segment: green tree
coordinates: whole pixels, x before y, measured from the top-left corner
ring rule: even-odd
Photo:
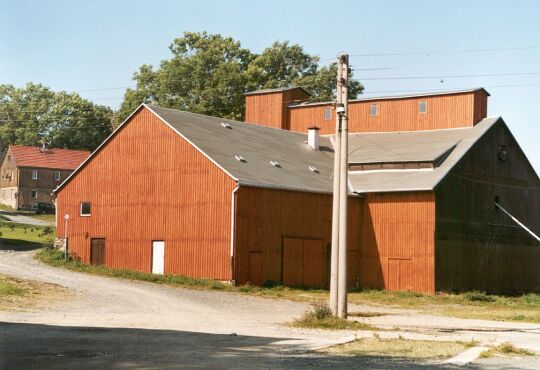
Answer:
[[[172,58],[161,62],[160,68],[154,71],[152,67],[144,64],[134,76],[137,85],[135,89],[127,89],[125,99],[117,115],[116,124],[125,119],[140,103],[153,103],[165,107],[194,112],[237,119],[241,119],[243,112],[243,95],[247,81],[246,70],[253,57],[249,50],[241,47],[240,43],[229,37],[225,38],[220,35],[210,35],[205,32],[201,33],[186,32],[183,37],[175,39],[169,47],[172,53]]]
[[[11,85],[0,85],[0,137],[4,146],[11,144],[26,145],[39,145],[42,140],[46,141],[50,146],[74,149],[94,150],[111,132],[112,128],[111,122],[112,110],[107,107],[96,105],[74,93],[55,92],[40,84],[29,83],[24,88],[17,88]]]
[[[336,64],[319,67],[319,57],[308,54],[300,45],[292,45],[287,41],[277,41],[257,55],[242,47],[238,41],[216,34],[185,32],[183,37],[175,39],[170,48],[172,55],[171,59],[163,60],[157,69],[145,64],[132,76],[137,86],[126,91],[125,98],[115,119],[115,124],[120,124],[140,103],[153,103],[165,107],[242,120],[244,112],[244,93],[258,89],[301,86],[311,92],[313,101],[334,100],[336,77]],[[350,97],[354,98],[362,92],[363,87],[358,81],[350,80]]]

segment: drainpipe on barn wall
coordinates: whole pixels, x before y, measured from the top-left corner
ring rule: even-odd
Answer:
[[[236,284],[235,277],[234,272],[235,274],[234,267],[234,258],[235,236],[235,226],[236,204],[236,193],[239,189],[239,184],[237,183],[231,194],[231,233],[230,252],[231,274],[231,282],[234,287]]]

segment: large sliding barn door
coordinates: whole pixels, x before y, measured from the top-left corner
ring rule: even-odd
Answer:
[[[313,239],[285,238],[283,242],[283,281],[284,285],[289,286],[323,287],[324,283],[324,255],[323,240]]]

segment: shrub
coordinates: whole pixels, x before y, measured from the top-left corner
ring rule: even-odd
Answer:
[[[497,301],[496,300],[493,296],[488,295],[484,292],[476,291],[472,291],[464,294],[464,296],[465,300],[473,302],[484,302],[488,303]]]

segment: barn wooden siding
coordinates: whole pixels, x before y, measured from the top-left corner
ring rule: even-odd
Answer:
[[[442,95],[393,99],[384,99],[364,101],[349,101],[349,132],[372,132],[411,131],[431,129],[441,129],[461,127],[471,127],[487,116],[487,94],[481,90],[472,92],[457,93]],[[318,105],[291,106],[288,110],[290,131],[307,132],[307,127],[316,126],[321,127],[321,134],[333,134],[335,130],[335,110],[332,111],[330,120],[325,120],[324,110],[333,106],[330,104],[316,104]],[[419,113],[419,104],[422,100],[427,102],[427,113]],[[372,104],[378,104],[378,116],[370,116],[370,108]],[[260,109],[266,109],[262,104]]]
[[[434,239],[435,229],[435,196],[433,192],[409,192],[405,193],[393,193],[367,194],[365,198],[362,219],[361,237],[360,263],[359,277],[361,286],[373,288],[393,290],[409,290],[427,293],[435,293]]]
[[[283,248],[286,240],[293,244],[304,241],[308,244],[322,243],[324,262],[321,266],[305,261],[306,273],[312,276],[318,274],[323,277],[324,286],[328,287],[331,234],[332,195],[241,186],[236,196],[235,267],[235,278],[238,284],[248,283],[259,284],[270,281],[281,282],[283,278],[283,267],[284,261]],[[360,246],[359,227],[360,223],[362,198],[357,197],[349,197],[349,255],[358,255]],[[355,283],[355,272],[359,270],[358,259],[350,259],[349,264],[349,282],[352,287]],[[289,258],[301,258],[288,254]],[[321,267],[323,271],[315,271]]]
[[[298,88],[284,91],[276,91],[268,93],[260,93],[246,95],[245,122],[254,123],[265,126],[284,129],[289,129],[289,124],[288,105],[293,102],[306,100],[309,96],[303,89]]]
[[[436,268],[437,290],[454,291],[478,290],[493,293],[505,293],[540,292],[540,244],[501,212],[494,209],[494,197],[498,196],[502,206],[513,214],[536,233],[540,234],[540,191],[526,188],[540,188],[540,183],[532,167],[505,125],[499,122],[481,139],[441,183],[436,189],[437,212],[436,257]],[[498,159],[498,145],[505,145],[507,150],[507,159],[503,161]]]
[[[162,122],[146,108],[142,108],[131,119],[58,194],[58,215],[70,214],[69,229],[69,249],[85,262],[89,263],[91,238],[105,238],[105,266],[151,272],[151,246],[153,240],[165,240],[165,273],[186,275],[194,277],[231,280],[230,243],[231,211],[231,193],[236,183],[203,155]],[[91,202],[91,217],[79,217],[79,202]],[[63,237],[63,224],[58,226],[58,236]]]

